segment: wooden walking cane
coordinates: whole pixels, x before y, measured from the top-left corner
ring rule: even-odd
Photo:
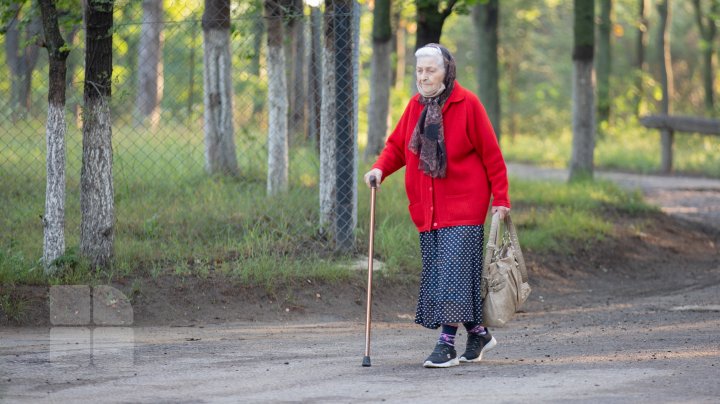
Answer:
[[[375,216],[375,203],[377,187],[377,181],[375,175],[369,178],[371,190],[370,217],[369,244],[368,259],[368,275],[366,307],[365,347],[364,357],[362,363],[362,367],[371,367],[370,352],[370,338],[371,318],[372,296],[373,257],[374,251],[374,238]]]

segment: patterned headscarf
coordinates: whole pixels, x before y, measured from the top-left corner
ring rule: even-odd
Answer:
[[[456,76],[456,66],[454,58],[446,48],[441,45],[432,43],[424,46],[438,48],[443,56],[445,75],[443,82],[445,90],[435,97],[427,98],[420,94],[419,100],[424,106],[409,143],[409,149],[415,154],[419,156],[420,162],[418,168],[428,175],[434,178],[445,178],[447,166],[447,158],[444,139],[444,132],[442,116],[442,107],[449,97],[453,90]]]

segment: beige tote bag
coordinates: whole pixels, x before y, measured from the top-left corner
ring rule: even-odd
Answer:
[[[527,271],[515,228],[509,214],[505,215],[503,232],[500,232],[501,222],[498,212],[492,216],[491,227],[484,258],[484,262],[481,287],[481,292],[484,299],[483,306],[483,323],[488,326],[504,326],[521,307],[530,294],[531,289],[528,283]]]

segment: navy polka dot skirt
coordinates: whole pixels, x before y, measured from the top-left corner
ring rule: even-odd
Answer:
[[[422,258],[422,272],[415,323],[434,330],[443,324],[471,322],[482,324],[482,315],[481,280],[483,260],[483,225],[478,225],[449,227],[419,233]]]

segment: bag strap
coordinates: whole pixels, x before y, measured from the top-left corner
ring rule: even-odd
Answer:
[[[499,231],[500,227],[500,222],[499,213],[495,213],[492,217],[490,232],[484,259],[483,268],[484,272],[488,267],[495,252],[502,241],[502,233]],[[515,225],[513,223],[509,213],[507,213],[504,220],[505,227],[509,234],[512,247],[515,252],[523,282],[528,282],[528,277],[527,270],[523,254],[519,242]]]
[[[490,263],[495,251],[498,247],[499,221],[499,216],[496,212],[492,217],[490,232],[488,239],[485,255],[484,254],[483,271],[486,273],[487,268],[489,267]]]
[[[519,240],[515,226],[511,219],[509,212],[505,217],[505,224],[510,236],[511,243],[513,247],[519,265],[519,269],[521,273],[522,280],[524,283],[528,282],[528,277],[527,270],[524,258],[519,242]]]

